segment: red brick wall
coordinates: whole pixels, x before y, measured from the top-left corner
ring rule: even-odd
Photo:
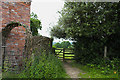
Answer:
[[[12,21],[17,22],[19,22],[28,26],[30,26],[30,2],[2,2],[2,27],[4,27]]]
[[[0,0],[0,33],[2,30],[2,2]]]
[[[31,2],[2,2],[2,7],[0,7],[0,11],[2,8],[2,27],[4,30],[4,27],[8,26],[6,25],[13,21],[14,22],[19,22],[24,25],[28,26],[30,29],[30,8]],[[12,59],[13,60],[17,60],[18,63],[20,59],[21,61],[21,59],[23,55],[23,53],[22,55],[24,49],[25,43],[25,28],[23,26],[19,26],[14,28],[13,28],[8,36],[8,40],[7,38],[6,43],[7,49],[6,47],[6,52],[10,60]],[[12,61],[15,62],[16,62],[17,61]],[[15,64],[17,63],[13,63]]]

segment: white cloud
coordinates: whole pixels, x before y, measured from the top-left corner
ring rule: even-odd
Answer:
[[[41,20],[42,26],[42,30],[40,31],[39,29],[39,33],[43,35],[44,36],[50,37],[49,32],[50,34],[49,30],[49,27],[51,27],[55,24],[57,23],[59,17],[59,13],[58,15],[57,11],[60,11],[64,5],[64,1],[60,0],[32,0],[31,7],[31,12],[33,12],[37,14],[39,19]]]
[[[62,2],[64,0],[32,0],[32,2]]]

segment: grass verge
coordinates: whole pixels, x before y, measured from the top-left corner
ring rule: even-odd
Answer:
[[[118,78],[118,73],[114,73],[114,72],[112,69],[110,74],[102,74],[100,69],[94,68],[96,67],[92,68],[88,67],[89,66],[79,64],[75,62],[73,62],[70,64],[74,67],[76,67],[80,69],[81,71],[79,75],[80,77],[85,78]]]

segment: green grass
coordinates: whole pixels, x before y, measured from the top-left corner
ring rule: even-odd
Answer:
[[[73,62],[70,64],[74,67],[76,67],[80,69],[81,71],[79,75],[80,77],[85,78],[118,78],[118,73],[114,74],[114,71],[112,69],[110,74],[102,74],[100,69],[93,68],[87,67],[89,66],[79,64],[74,62]]]
[[[19,74],[18,74],[14,72],[2,72],[2,78],[18,78]]]

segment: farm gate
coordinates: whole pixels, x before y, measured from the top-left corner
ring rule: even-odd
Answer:
[[[74,55],[75,57],[73,50],[74,49],[62,48],[54,48],[54,53],[56,57],[59,57],[57,58],[64,61],[67,60],[75,60]]]

